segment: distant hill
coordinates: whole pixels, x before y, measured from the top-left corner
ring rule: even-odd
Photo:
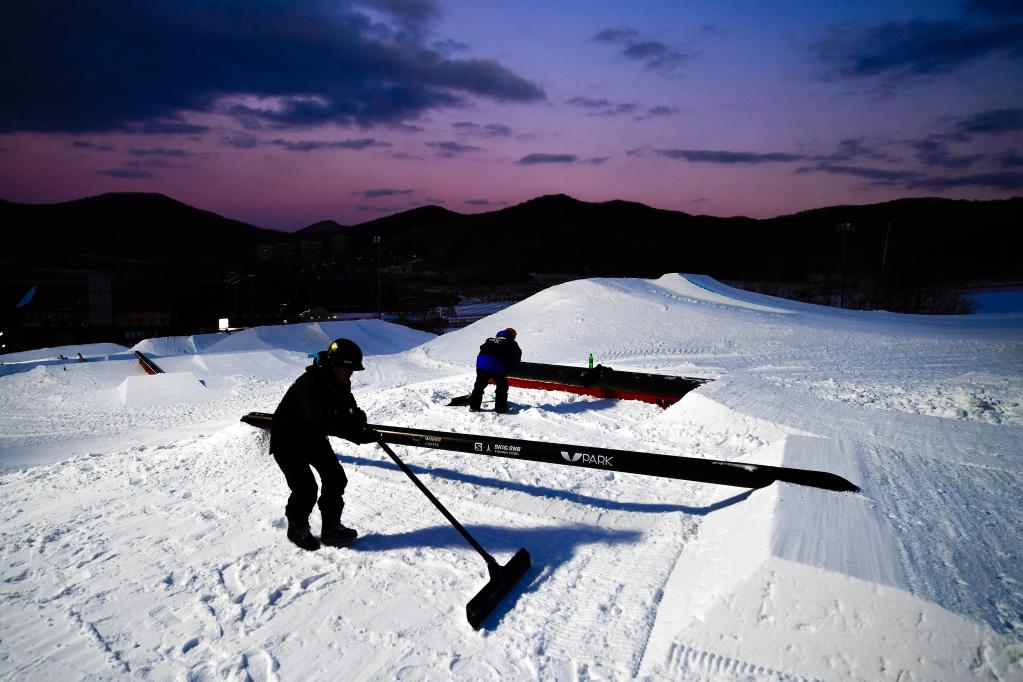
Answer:
[[[305,238],[318,236],[325,233],[330,234],[337,233],[347,227],[332,220],[322,220],[306,227],[300,229],[292,234]]]
[[[849,273],[879,273],[883,263],[887,276],[922,282],[973,280],[1023,280],[1023,234],[1023,198],[997,201],[968,201],[933,198],[907,199],[869,205],[828,207],[765,220],[703,216],[664,210],[626,201],[584,202],[565,195],[542,196],[498,211],[466,215],[429,205],[349,227],[326,219],[291,234],[264,229],[192,207],[159,194],[108,194],[53,205],[28,205],[0,201],[0,260],[15,259],[23,265],[44,266],[74,262],[78,267],[133,262],[156,268],[245,269],[254,263],[257,244],[328,238],[336,233],[350,235],[353,258],[365,255],[365,267],[375,267],[373,236],[380,236],[383,266],[403,269],[411,276],[442,278],[447,282],[486,280],[514,281],[529,277],[529,273],[571,273],[598,276],[658,276],[666,272],[698,272],[729,279],[790,279],[840,271],[844,254]],[[843,233],[835,228],[842,223],[853,223],[855,230]]]
[[[541,197],[497,211],[463,216],[431,205],[350,227],[347,232],[365,244],[373,233],[383,235],[385,252],[398,262],[415,254],[421,267],[432,267],[455,275],[520,277],[529,272],[556,272],[614,276],[658,276],[666,272],[698,272],[731,279],[803,279],[815,273],[836,273],[842,268],[843,242],[849,273],[879,273],[883,262],[888,276],[919,282],[958,281],[964,279],[1023,279],[1023,230],[1023,198],[998,201],[968,201],[934,198],[906,199],[870,205],[829,207],[766,220],[697,216],[624,201],[588,203],[561,194]],[[856,228],[845,234],[836,227],[849,222]]]
[[[22,265],[47,266],[101,267],[116,263],[130,262],[187,269],[198,267],[222,268],[241,265],[252,258],[255,243],[282,239],[282,233],[261,228],[192,207],[160,194],[150,193],[112,193],[57,204],[33,205],[0,201],[0,242],[4,249],[0,261],[14,255]]]

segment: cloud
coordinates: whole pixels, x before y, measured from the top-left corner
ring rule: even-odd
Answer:
[[[818,161],[827,162],[845,162],[861,158],[865,158],[873,160],[887,160],[886,155],[872,148],[865,145],[862,139],[849,138],[840,142],[836,151],[829,155],[816,157]]]
[[[578,160],[576,155],[566,154],[532,153],[519,159],[518,164],[525,165],[547,164],[556,163],[574,163]]]
[[[625,28],[615,29],[611,28],[602,30],[593,36],[592,41],[621,46],[619,54],[630,60],[637,61],[643,63],[647,69],[668,73],[695,57],[697,53],[672,48],[660,41],[641,38],[640,34],[636,30]]]
[[[1019,172],[1006,171],[951,177],[925,177],[909,182],[910,187],[926,189],[941,192],[948,189],[967,187],[977,187],[1010,191],[1023,190],[1023,173]]]
[[[991,134],[995,135],[1013,132],[1023,131],[1023,109],[1019,108],[991,110],[975,114],[958,122],[955,126],[955,133],[968,135],[973,134]]]
[[[891,186],[901,184],[907,184],[921,180],[923,176],[918,172],[906,170],[896,170],[872,167],[852,166],[839,164],[821,163],[814,166],[798,168],[796,173],[823,172],[833,174],[850,176],[870,180],[872,185],[885,186]]]
[[[658,105],[647,109],[645,115],[636,118],[636,120],[640,120],[657,117],[674,115],[682,111],[680,108],[672,106]]]
[[[111,177],[121,179],[140,179],[151,178],[154,176],[146,170],[135,168],[114,168],[100,171],[100,174]]]
[[[452,141],[443,141],[441,142],[427,142],[426,146],[436,150],[438,155],[450,158],[456,156],[474,152],[485,151],[481,148],[476,146],[467,145]]]
[[[601,165],[610,160],[613,157],[605,156],[603,157],[594,157],[586,159],[580,161],[580,163],[587,165]]]
[[[406,195],[413,193],[414,189],[407,189],[399,190],[387,188],[378,188],[369,190],[353,192],[353,196],[361,196],[368,199],[374,198],[387,197]]]
[[[435,51],[443,55],[450,55],[469,50],[471,46],[467,43],[450,39],[446,39],[433,42],[430,47]]]
[[[910,143],[917,151],[917,157],[924,165],[960,169],[966,169],[976,162],[986,158],[986,154],[976,154],[955,156],[951,154],[945,142],[935,136],[915,141]]]
[[[967,4],[967,11],[985,15],[994,18],[1023,17],[1023,5],[1017,0],[970,0]]]
[[[574,96],[565,103],[587,110],[589,115],[602,116],[610,116],[629,115],[635,113],[639,106],[633,103],[623,102],[614,103],[604,98],[591,98],[580,96]]]
[[[512,134],[512,130],[509,126],[501,124],[488,124],[482,125],[471,122],[464,121],[451,124],[456,131],[462,134],[471,135],[487,138],[497,138],[510,137]]]
[[[0,62],[19,67],[0,70],[4,106],[0,110],[0,132],[126,132],[200,135],[209,129],[186,121],[189,112],[220,112],[272,127],[297,128],[329,123],[371,125],[411,120],[434,108],[467,106],[470,96],[504,102],[537,102],[545,99],[544,89],[491,59],[453,59],[425,45],[420,37],[398,30],[435,18],[439,6],[433,1],[376,0],[359,3],[393,17],[398,29],[356,10],[352,3],[329,0],[270,0],[255,7],[246,0],[222,0],[212,3],[165,0],[38,0],[6,6],[0,29]],[[243,101],[224,111],[220,103],[231,98],[276,99],[275,107],[260,107]]]
[[[484,199],[470,199],[463,202],[467,205],[478,206],[488,206],[492,204],[492,202],[488,200]]]
[[[677,149],[656,149],[657,154],[667,158],[692,162],[702,162],[722,164],[746,164],[783,163],[801,160],[807,158],[803,156],[780,152],[768,153],[744,152],[709,150]]]
[[[185,158],[193,156],[188,150],[179,149],[168,149],[164,148],[144,149],[133,148],[129,150],[129,155],[141,157],[154,157]]]
[[[307,140],[295,141],[280,139],[275,139],[267,143],[282,147],[290,151],[303,152],[340,149],[357,150],[362,150],[372,147],[389,147],[389,144],[372,138],[361,138],[338,141],[321,141]]]
[[[99,144],[88,141],[80,140],[76,140],[72,142],[72,147],[78,149],[89,149],[104,152],[114,151],[114,147],[104,144]]]
[[[848,25],[830,27],[824,38],[810,47],[817,58],[828,67],[827,77],[855,79],[878,76],[895,82],[907,79],[947,73],[969,62],[996,54],[1016,59],[1023,57],[1023,22],[998,22],[975,24],[964,21],[935,21],[916,19],[908,22],[889,22],[864,28]]]
[[[1005,168],[1019,168],[1023,167],[1023,156],[1018,153],[1013,149],[1002,153],[998,157],[998,161],[1001,166]]]
[[[405,28],[417,31],[421,30],[441,16],[440,6],[436,0],[356,0],[354,4],[383,12],[389,15]]]

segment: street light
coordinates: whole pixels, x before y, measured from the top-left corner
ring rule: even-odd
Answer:
[[[377,318],[382,320],[382,296],[381,273],[381,237],[378,235],[373,236],[373,243],[376,244],[377,250],[377,291],[378,305]]]
[[[842,268],[841,277],[840,300],[840,308],[845,308],[844,298],[845,299],[846,274],[847,262],[847,239],[848,233],[856,229],[854,224],[850,222],[844,222],[837,225],[835,229],[842,233],[843,240],[842,251]]]

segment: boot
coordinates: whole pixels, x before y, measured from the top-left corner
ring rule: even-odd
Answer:
[[[321,540],[324,545],[336,547],[343,547],[354,541],[358,535],[357,531],[341,524],[339,520],[325,521],[322,528]]]
[[[287,537],[289,541],[304,550],[310,551],[314,551],[320,548],[320,542],[316,537],[312,535],[308,523],[301,523],[289,522]]]

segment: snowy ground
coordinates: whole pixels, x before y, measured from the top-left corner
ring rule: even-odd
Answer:
[[[463,330],[437,337],[376,320],[258,328],[232,334],[145,341],[138,346],[168,373],[147,377],[128,349],[106,346],[54,349],[0,358],[0,675],[5,679],[189,679],[193,680],[424,679],[1023,679],[1023,314],[923,317],[827,309],[734,290],[706,277],[669,275],[657,280],[588,279],[555,286]],[[758,491],[404,448],[397,449],[437,496],[502,563],[520,546],[529,549],[535,566],[484,628],[474,632],[465,621],[464,604],[486,582],[484,563],[375,446],[333,442],[350,479],[344,521],[363,533],[352,548],[303,553],[284,541],[285,483],[266,451],[267,434],[237,421],[247,411],[271,411],[312,352],[339,335],[355,339],[367,353],[366,371],[356,374],[355,395],[375,423],[830,470],[862,486],[858,494],[825,492],[779,483]],[[588,357],[614,368],[714,378],[666,411],[650,404],[512,389],[513,415],[444,407],[449,397],[468,392],[477,345],[505,326],[514,326],[526,360],[582,366]]]

